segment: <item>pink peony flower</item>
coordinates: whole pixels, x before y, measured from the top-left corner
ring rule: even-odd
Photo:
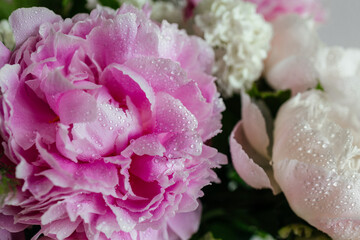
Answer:
[[[257,5],[257,11],[264,16],[265,20],[271,21],[280,16],[286,14],[290,14],[292,13],[304,16],[313,16],[316,21],[323,21],[325,17],[325,13],[319,0],[243,0],[245,1],[253,3]]]
[[[80,14],[64,20],[46,8],[19,9],[9,16],[17,46],[12,53],[0,44],[0,84],[2,93],[1,102],[0,130],[7,162],[16,166],[15,176],[20,183],[16,195],[7,197],[0,213],[0,227],[11,232],[18,232],[30,225],[41,225],[41,233],[52,239],[187,239],[197,230],[201,210],[197,199],[203,195],[201,188],[218,178],[212,169],[226,162],[226,157],[203,143],[221,131],[221,111],[225,110],[210,73],[213,62],[213,52],[201,39],[188,36],[174,25],[163,22],[160,26],[148,19],[140,10],[126,5],[116,11],[100,7],[89,14]]]

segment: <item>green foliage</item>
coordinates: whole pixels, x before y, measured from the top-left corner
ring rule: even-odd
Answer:
[[[203,237],[202,237],[198,240],[222,240],[218,238],[215,238],[211,232],[206,233]]]
[[[264,102],[269,109],[273,118],[275,118],[278,111],[282,104],[291,98],[291,90],[281,90],[275,91],[271,89],[268,85],[266,85],[265,81],[261,79],[257,82],[254,83],[251,89],[247,91],[247,93],[250,97],[255,99]]]
[[[110,7],[114,9],[116,9],[120,7],[120,5],[119,1],[115,0],[100,0],[98,1],[102,4],[101,5]]]
[[[19,183],[18,182],[14,176],[15,170],[13,167],[8,166],[3,163],[0,163],[0,204],[1,206],[3,202],[7,196],[11,193],[15,194],[16,192],[16,188]]]
[[[17,9],[17,8],[38,6],[46,7],[65,18],[67,17],[71,17],[77,13],[83,12],[87,12],[89,11],[85,8],[86,0],[54,0],[50,1],[46,0],[0,0],[0,19],[7,19],[13,11]]]
[[[308,239],[315,240],[331,240],[328,236],[316,229],[308,225],[302,224],[290,224],[280,229],[278,233],[281,240],[282,239],[286,239],[291,240],[289,239],[300,240],[304,240]]]
[[[324,91],[324,89],[320,82],[318,82],[317,86],[314,88],[321,91]]]

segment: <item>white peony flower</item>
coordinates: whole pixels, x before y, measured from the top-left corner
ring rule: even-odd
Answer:
[[[256,13],[256,6],[251,3],[244,2],[240,0],[203,0],[196,9],[195,23],[203,33],[205,40],[215,49],[216,57],[216,63],[214,71],[215,75],[219,78],[218,83],[224,94],[229,96],[236,92],[240,93],[240,89],[249,88],[253,82],[259,78],[263,69],[263,61],[266,57],[269,49],[272,35],[272,30],[270,24],[265,21],[262,16]]]
[[[359,220],[360,212],[360,144],[359,140],[360,132],[359,126],[354,128],[353,122],[356,113],[344,116],[342,109],[350,106],[342,105],[332,102],[326,93],[318,91],[309,91],[297,96],[283,105],[278,114],[275,125],[273,155],[272,159],[274,163],[273,167],[276,179],[294,212],[317,228],[329,234],[333,239],[340,240],[359,239],[360,233],[360,224]]]
[[[319,52],[317,60],[317,66],[320,81],[325,91],[331,96],[331,100],[340,104],[344,104],[352,107],[351,111],[358,113],[358,117],[360,120],[360,105],[358,104],[360,101],[359,81],[360,77],[360,49],[355,49],[351,48],[347,49],[340,47],[329,47],[323,46]]]
[[[1,20],[0,23],[0,40],[8,49],[12,50],[15,46],[15,41],[11,27],[8,21],[6,20]]]
[[[251,186],[258,188],[271,188],[274,193],[278,192],[277,187],[283,191],[291,207],[298,216],[336,240],[358,240],[360,235],[360,161],[360,119],[357,112],[351,111],[352,107],[332,101],[332,96],[323,91],[311,90],[297,95],[285,103],[280,109],[275,120],[274,136],[269,142],[273,142],[272,157],[267,151],[264,156],[263,150],[268,148],[269,139],[263,115],[254,104],[245,99],[244,104],[243,118],[234,129],[230,139],[231,152],[234,165],[240,176]],[[269,163],[271,158],[272,168]]]
[[[265,75],[268,83],[275,89],[291,89],[294,96],[297,92],[302,92],[317,85],[319,76],[315,64],[321,44],[317,34],[313,20],[303,18],[297,15],[286,15],[278,18],[272,23],[274,31],[274,36],[271,43],[271,48],[265,63]]]

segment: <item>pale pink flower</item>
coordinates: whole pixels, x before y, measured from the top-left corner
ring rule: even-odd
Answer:
[[[311,16],[317,21],[323,21],[325,16],[324,10],[321,4],[321,0],[243,0],[253,3],[257,5],[257,11],[264,16],[267,21],[271,21],[275,19],[279,16],[294,13],[292,14],[297,14],[303,16]]]
[[[2,92],[0,126],[6,160],[16,167],[15,175],[20,183],[16,196],[7,198],[0,214],[0,227],[12,232],[18,232],[30,225],[41,225],[41,233],[48,237],[58,239],[187,239],[197,230],[201,210],[197,199],[203,195],[201,188],[217,178],[212,169],[226,162],[226,157],[203,143],[221,131],[221,116],[224,106],[216,90],[214,79],[210,74],[214,58],[212,49],[197,37],[189,37],[175,26],[164,22],[159,26],[148,19],[140,10],[126,5],[116,11],[105,8],[94,9],[90,14],[80,14],[64,20],[46,8],[19,9],[9,16],[17,46],[12,53],[0,43],[0,84]]]
[[[319,81],[319,75],[317,67],[317,61],[319,52],[322,46],[313,21],[311,20],[302,18],[296,15],[286,15],[278,18],[272,22],[274,35],[271,44],[270,50],[264,64],[265,67],[264,72],[266,79],[270,86],[277,90],[291,89],[293,95],[299,92],[302,92],[317,85]]]
[[[326,233],[334,239],[339,240],[357,239],[360,234],[360,225],[359,220],[360,210],[359,206],[360,198],[359,186],[360,182],[359,165],[358,161],[360,154],[360,122],[356,112],[351,111],[352,107],[331,101],[332,96],[318,90],[311,90],[297,95],[285,103],[280,109],[275,120],[275,127],[273,131],[267,126],[270,120],[266,118],[266,111],[263,112],[245,96],[243,100],[244,104],[243,118],[234,129],[230,139],[231,152],[234,165],[240,176],[251,186],[255,188],[271,188],[275,194],[280,191],[284,193],[291,207],[296,214],[318,229]],[[273,135],[272,140],[269,135]]]
[[[238,0],[239,2],[244,1],[251,2],[257,6],[257,12],[263,16],[268,21],[273,21],[278,17],[282,15],[295,14],[306,17],[312,16],[315,21],[320,21],[320,22],[325,20],[325,11],[321,3],[321,0]],[[202,0],[187,0],[187,6],[185,9],[185,16],[189,18],[193,15],[194,10],[196,7]]]

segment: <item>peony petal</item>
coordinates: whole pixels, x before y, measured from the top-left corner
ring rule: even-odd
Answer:
[[[136,21],[136,16],[130,13],[116,16],[116,19],[110,20],[104,20],[101,25],[94,28],[92,30],[87,36],[89,43],[89,55],[94,58],[103,69],[109,65],[113,63],[117,63],[121,64],[125,62],[131,55],[131,51],[135,51],[128,46],[133,46],[138,27]],[[109,51],[109,47],[113,48]]]
[[[280,185],[291,207],[296,214],[320,230],[325,232],[330,235],[333,239],[340,240],[356,239],[360,234],[360,223],[359,219],[360,211],[360,192],[357,187],[360,183],[360,177],[359,173],[345,177],[334,171],[309,163],[301,162],[295,159],[284,160],[274,164],[275,176]]]
[[[310,21],[295,15],[285,15],[278,18],[273,22],[274,34],[268,56],[265,62],[265,74],[268,82],[274,89],[291,89],[294,96],[298,92],[316,86],[318,75],[315,66],[316,55],[317,55],[320,48],[320,41],[315,30],[314,24]]]
[[[11,14],[9,18],[9,22],[13,30],[16,43],[17,46],[21,45],[23,42],[31,36],[37,33],[39,26],[43,23],[60,21],[61,17],[57,15],[52,11],[46,8],[40,7],[34,7],[32,8],[21,8],[16,10]]]
[[[128,68],[115,64],[114,64],[107,67],[101,76],[100,81],[104,86],[106,86],[113,98],[118,101],[120,105],[126,105],[126,98],[129,97],[136,108],[140,113],[140,117],[143,123],[142,123],[145,129],[151,126],[153,124],[150,120],[152,116],[152,111],[153,105],[155,101],[155,95],[149,83],[140,75]]]
[[[8,63],[10,57],[11,51],[8,49],[7,48],[1,41],[0,43],[0,68],[4,66],[7,62]]]
[[[316,69],[314,65],[307,57],[301,56],[291,56],[279,62],[272,68],[267,72],[267,79],[275,89],[281,90],[285,90],[290,89],[293,96],[300,92],[303,92],[310,88],[314,88],[317,84],[318,74]]]
[[[10,232],[4,229],[1,229],[0,227],[0,232],[1,240],[12,240],[12,237]]]
[[[174,216],[176,217],[171,218],[168,222],[168,224],[173,231],[181,238],[179,239],[185,240],[190,239],[190,238],[198,229],[200,225],[201,214],[202,210],[202,206],[200,204],[199,207],[194,211],[186,213],[179,213]]]
[[[141,136],[141,137],[131,141],[129,146],[120,154],[125,157],[130,157],[132,153],[133,153],[139,156],[145,155],[156,156],[163,156],[163,155],[166,150],[156,135],[152,134],[153,135],[147,135]]]
[[[3,94],[3,104],[5,115],[5,119],[8,123],[8,126],[12,129],[12,133],[16,142],[25,150],[30,148],[34,143],[36,134],[38,131],[47,142],[55,142],[55,125],[52,121],[57,117],[48,106],[40,99],[34,93],[25,83],[19,81],[18,74],[20,70],[18,65],[6,65],[0,69],[0,83]]]
[[[74,91],[69,91],[63,94],[58,100],[58,112],[61,123],[67,124],[85,122],[90,122],[95,120],[97,115],[97,106],[96,108],[97,103],[94,97],[87,93],[83,91],[79,90],[72,90]]]
[[[360,175],[358,171],[358,157],[360,153],[356,136],[358,132],[357,128],[352,128],[350,124],[351,120],[342,114],[342,110],[346,109],[346,105],[341,105],[341,111],[338,111],[337,105],[328,100],[325,92],[312,90],[298,95],[283,105],[278,113],[275,125],[273,155],[275,177],[293,210],[301,217],[317,228],[329,234],[332,238],[341,240],[350,239],[357,239],[360,233],[360,224],[359,220],[360,210],[360,191],[358,187],[360,183]]]
[[[269,158],[268,148],[270,143],[266,127],[266,123],[262,113],[256,104],[252,103],[250,97],[246,93],[242,93],[242,117],[243,129],[245,133],[247,139],[252,147],[265,158]]]
[[[0,213],[0,229],[5,229],[9,231],[10,232],[17,232],[22,231],[28,227],[28,225],[19,223],[15,223],[14,218],[14,216],[6,215]]]
[[[76,229],[81,222],[81,220],[79,219],[74,222],[71,222],[67,219],[63,219],[65,220],[61,220],[55,221],[47,225],[43,225],[41,230],[44,234],[45,235],[49,235],[53,234],[56,235],[56,239],[65,239],[71,235]]]
[[[184,106],[181,102],[170,95],[165,93],[159,93],[156,97],[156,105],[155,110],[156,116],[156,125],[155,127],[157,132],[175,132],[194,131],[198,126],[197,120],[193,114],[188,110]]]
[[[268,188],[272,189],[273,193],[276,194],[280,192],[280,190],[277,184],[273,179],[273,174],[272,169],[270,165],[266,159],[258,153],[252,147],[246,138],[244,130],[243,122],[241,121],[235,126],[230,138],[230,146],[231,154],[234,166],[237,172],[243,180],[251,186],[255,188]]]

